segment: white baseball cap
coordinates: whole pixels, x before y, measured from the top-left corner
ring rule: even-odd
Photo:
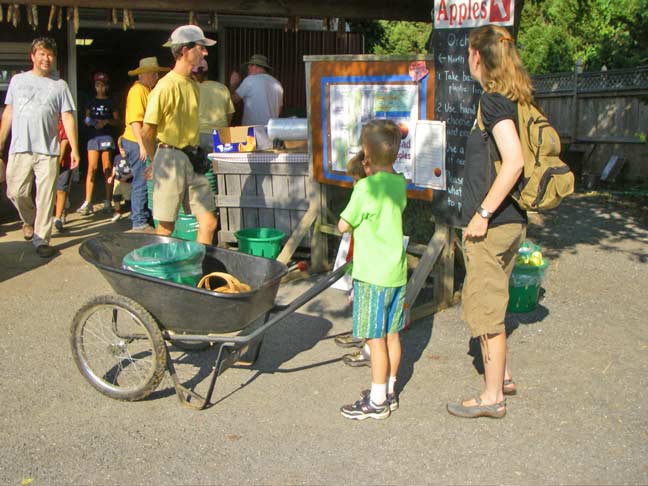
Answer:
[[[195,25],[184,25],[175,29],[172,33],[169,39],[162,47],[169,47],[173,45],[178,45],[182,44],[195,43],[202,46],[212,46],[218,42],[212,39],[206,38],[202,29]]]

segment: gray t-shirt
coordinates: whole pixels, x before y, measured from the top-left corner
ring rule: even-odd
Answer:
[[[283,89],[278,80],[268,74],[262,73],[263,74],[250,75],[245,78],[236,91],[236,94],[242,98],[244,103],[244,108],[242,120],[242,125],[267,125],[269,118],[278,118],[279,112],[283,97]]]
[[[10,154],[29,152],[53,156],[60,155],[60,143],[58,137],[58,120],[62,113],[76,110],[72,96],[68,86],[64,80],[38,76],[29,71],[12,76],[4,103],[12,106],[12,133],[10,149]]]

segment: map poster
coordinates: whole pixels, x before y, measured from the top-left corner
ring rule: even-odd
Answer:
[[[402,173],[408,180],[412,180],[413,140],[415,126],[419,116],[419,88],[417,84],[330,84],[329,91],[330,150],[328,154],[329,170],[333,172],[345,173],[347,161],[361,149],[360,138],[362,126],[372,119],[390,119],[398,125],[401,131],[401,145],[394,168],[396,172]]]

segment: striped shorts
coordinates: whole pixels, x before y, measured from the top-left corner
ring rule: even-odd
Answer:
[[[353,287],[354,296],[353,305],[353,335],[358,338],[372,339],[383,338],[388,333],[398,333],[404,328],[404,306],[406,286],[396,287],[383,287],[356,280],[353,280]]]

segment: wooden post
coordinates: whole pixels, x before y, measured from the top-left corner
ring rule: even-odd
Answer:
[[[573,92],[572,121],[571,140],[571,144],[576,144],[578,137],[579,114],[578,89],[578,80],[579,76],[582,72],[583,66],[583,61],[577,58],[574,68],[574,87]]]
[[[443,239],[444,244],[442,253],[437,263],[436,272],[434,282],[434,297],[435,311],[437,311],[451,306],[453,302],[454,286],[454,273],[455,251],[454,249],[455,235],[454,229],[446,225],[439,225],[438,232],[440,233],[439,237]]]
[[[418,318],[423,317],[413,306],[427,278],[435,264],[444,247],[446,238],[444,232],[437,226],[434,234],[430,240],[417,266],[407,284],[405,303],[406,308],[410,310],[410,321],[412,322]],[[425,305],[427,313],[422,313],[425,315],[430,315],[429,305]]]

